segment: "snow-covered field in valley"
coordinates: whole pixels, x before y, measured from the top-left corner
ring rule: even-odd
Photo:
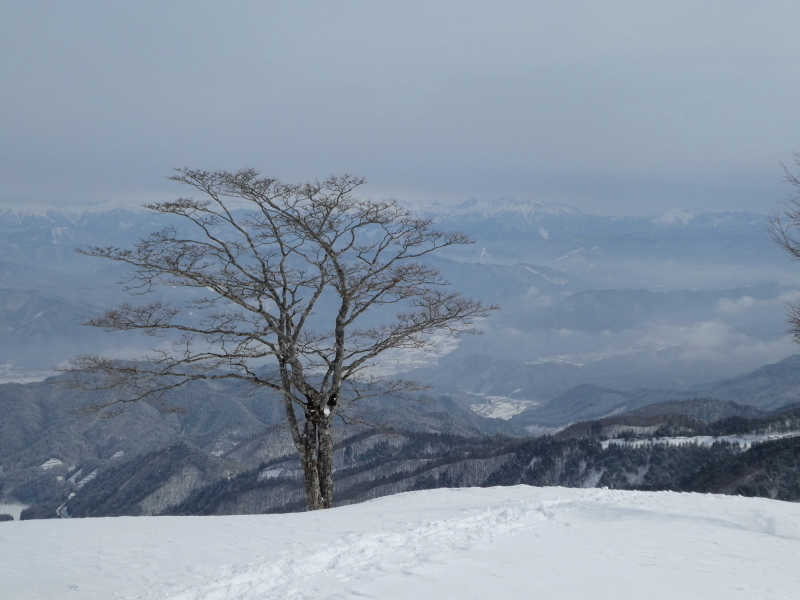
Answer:
[[[662,492],[655,493],[517,486],[485,489],[445,489],[408,493],[327,511],[281,515],[214,517],[152,517],[0,522],[0,596],[5,600],[77,598],[82,600],[120,598],[200,600],[289,599],[508,599],[699,598],[800,598],[800,505],[762,499]]]

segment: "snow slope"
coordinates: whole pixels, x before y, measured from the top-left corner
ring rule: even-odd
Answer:
[[[202,517],[150,517],[12,522],[0,524],[0,597],[5,599],[76,598],[169,598],[183,600],[353,598],[398,599],[571,598],[797,598],[800,587],[800,505],[769,500],[690,494],[519,487],[481,489],[446,489],[407,493],[323,512],[264,516]]]

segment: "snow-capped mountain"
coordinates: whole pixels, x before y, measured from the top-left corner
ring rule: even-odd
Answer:
[[[699,265],[712,263],[746,265],[749,274],[735,282],[717,269],[717,287],[737,285],[762,270],[765,265],[774,265],[782,259],[781,253],[766,233],[767,216],[749,212],[674,209],[649,217],[621,217],[592,215],[564,205],[512,199],[473,199],[455,206],[431,205],[417,209],[417,214],[434,220],[438,227],[466,232],[477,242],[473,248],[449,248],[442,254],[460,261],[505,264],[524,262],[546,266],[585,276],[590,272],[598,284],[608,287],[632,287],[675,286],[704,287],[708,285],[708,274],[696,272]],[[681,261],[681,272],[676,272],[674,264]]]
[[[441,205],[434,205],[423,208],[420,212],[435,215],[438,219],[443,220],[458,218],[482,219],[491,218],[522,218],[528,223],[532,223],[542,219],[557,216],[577,216],[582,214],[578,209],[557,203],[545,203],[535,200],[520,200],[513,198],[485,199],[472,198],[464,202],[448,207]]]
[[[0,223],[9,224],[20,224],[34,222],[79,225],[88,223],[95,219],[104,219],[106,215],[115,213],[123,216],[129,213],[140,217],[148,210],[135,203],[112,201],[90,203],[64,206],[51,204],[33,203],[0,203]]]
[[[652,222],[657,225],[666,227],[673,226],[685,226],[695,219],[696,215],[693,211],[685,211],[677,209],[673,209],[664,212],[652,219]]]

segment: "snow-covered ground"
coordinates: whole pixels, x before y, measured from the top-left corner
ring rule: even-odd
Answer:
[[[426,367],[437,363],[438,359],[456,350],[461,342],[461,339],[443,334],[433,334],[428,341],[429,345],[422,349],[394,348],[382,354],[380,360],[376,361],[365,369],[364,373],[371,376],[386,377],[400,374],[418,368]],[[483,319],[476,319],[477,322]]]
[[[635,447],[651,444],[667,444],[671,445],[694,444],[709,446],[717,442],[725,442],[738,444],[743,448],[749,448],[755,443],[800,436],[800,431],[790,431],[790,432],[755,434],[748,434],[721,436],[666,437],[631,440],[615,439],[602,441],[601,445],[605,450],[610,444]]]
[[[445,489],[403,494],[327,511],[285,515],[214,517],[155,517],[33,521],[0,523],[0,597],[5,599],[108,598],[168,598],[184,600],[267,599],[482,599],[725,598],[797,598],[800,594],[800,505],[761,499],[663,492],[655,493],[517,486],[485,489]]]
[[[473,411],[482,416],[488,418],[499,418],[505,420],[511,419],[512,417],[541,404],[537,401],[501,396],[487,396],[479,394],[470,394],[472,395],[479,396],[485,400],[483,403],[475,404],[471,404],[470,407]]]

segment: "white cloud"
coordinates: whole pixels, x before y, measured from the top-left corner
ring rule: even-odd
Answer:
[[[751,296],[745,295],[738,298],[723,298],[719,300],[716,307],[719,312],[728,316],[742,313],[750,310],[754,308],[763,308],[781,306],[797,301],[800,297],[800,290],[790,290],[781,293],[774,298],[763,300],[757,300]]]
[[[767,340],[758,340],[743,333],[726,323],[719,321],[705,321],[686,327],[672,328],[671,332],[666,332],[678,350],[678,359],[686,361],[705,361],[718,362],[733,361],[753,367],[780,360],[796,352],[797,348],[786,335]]]
[[[720,299],[717,305],[717,310],[727,315],[737,314],[737,313],[748,310],[758,304],[757,300],[750,296],[743,296],[736,299],[724,298]]]

